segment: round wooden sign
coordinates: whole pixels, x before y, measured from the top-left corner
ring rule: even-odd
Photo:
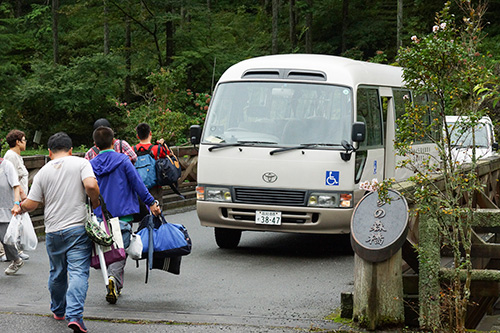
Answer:
[[[386,202],[379,202],[378,192],[372,192],[364,196],[359,202],[355,208],[351,220],[351,244],[356,254],[365,260],[372,262],[378,262],[386,260],[393,256],[403,245],[407,235],[408,229],[408,206],[404,197],[394,190],[388,190],[388,197],[391,199]]]

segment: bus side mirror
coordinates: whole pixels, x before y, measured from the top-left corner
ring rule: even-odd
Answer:
[[[352,141],[355,142],[362,142],[365,140],[366,128],[365,123],[363,122],[354,122],[352,126]]]
[[[190,134],[190,140],[193,145],[199,144],[201,140],[201,134],[202,130],[200,125],[192,125],[189,132]]]

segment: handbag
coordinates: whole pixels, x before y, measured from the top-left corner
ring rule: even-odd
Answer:
[[[146,274],[145,283],[147,283],[149,270],[158,269],[166,271],[176,275],[180,274],[180,268],[182,256],[190,254],[192,246],[192,242],[184,225],[168,223],[162,214],[157,217],[150,215],[146,216],[140,223],[137,234],[141,237],[143,248],[142,259],[147,259],[146,270]]]
[[[147,258],[152,239],[154,255],[158,257],[163,257],[182,256],[190,254],[192,247],[191,239],[188,234],[187,230],[183,225],[179,224],[168,223],[162,213],[159,216],[149,215],[144,218],[139,226],[137,234],[140,235],[143,245],[143,259]]]
[[[87,219],[85,223],[85,230],[89,238],[95,243],[99,245],[105,246],[109,246],[113,243],[113,239],[112,234],[109,234],[106,230],[102,228],[91,208],[91,204],[89,200],[88,205],[88,212]],[[102,204],[104,201],[102,196],[99,197]]]
[[[120,224],[118,217],[111,217],[111,214],[107,210],[104,201],[101,196],[101,207],[103,214],[103,220],[101,224],[104,229],[107,233],[112,235],[112,244],[109,246],[104,246],[94,243],[93,246],[90,266],[96,269],[100,269],[102,263],[99,257],[99,249],[103,252],[104,261],[106,266],[115,262],[121,261],[126,259],[126,253],[124,247]]]

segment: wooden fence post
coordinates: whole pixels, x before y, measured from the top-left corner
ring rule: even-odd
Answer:
[[[370,330],[374,330],[378,327],[395,326],[404,326],[404,320],[403,286],[402,273],[402,260],[401,249],[397,253],[387,260],[380,262],[370,262],[361,258],[355,253],[354,290],[354,307],[353,312],[355,320],[359,321],[360,325]]]

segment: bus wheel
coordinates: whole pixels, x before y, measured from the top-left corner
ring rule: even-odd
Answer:
[[[215,234],[215,239],[217,244],[220,248],[227,249],[233,249],[237,247],[240,241],[242,231],[237,229],[215,228],[214,232]]]

